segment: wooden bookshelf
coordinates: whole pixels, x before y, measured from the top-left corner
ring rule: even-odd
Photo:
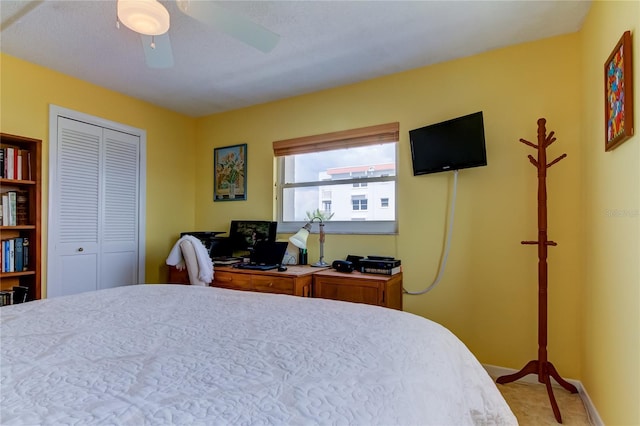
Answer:
[[[0,290],[12,290],[14,286],[21,286],[28,287],[27,300],[41,299],[41,260],[42,256],[41,245],[41,194],[42,144],[41,140],[20,136],[0,133],[0,149],[9,147],[19,150],[21,157],[28,157],[21,161],[22,175],[19,179],[15,176],[6,176],[4,169],[0,181],[0,193],[16,192],[26,195],[27,207],[24,211],[22,223],[17,223],[13,225],[3,225],[0,221],[0,239],[4,241],[19,238],[28,240],[28,267],[24,270],[9,272],[0,272]],[[1,256],[3,263],[6,255],[2,252]],[[8,158],[4,158],[5,163]],[[4,267],[0,271],[5,271]]]

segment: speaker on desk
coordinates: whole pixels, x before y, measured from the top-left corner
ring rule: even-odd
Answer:
[[[332,268],[339,272],[344,272],[349,273],[353,271],[354,270],[353,263],[349,261],[343,260],[335,260],[332,264]]]

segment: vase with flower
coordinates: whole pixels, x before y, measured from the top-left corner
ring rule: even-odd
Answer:
[[[216,171],[222,188],[226,187],[229,199],[235,199],[237,187],[244,174],[244,158],[242,151],[235,152],[231,151],[223,155],[220,159],[216,167]]]

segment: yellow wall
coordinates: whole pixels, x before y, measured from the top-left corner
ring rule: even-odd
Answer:
[[[582,298],[584,325],[581,350],[582,360],[582,380],[606,425],[640,425],[640,185],[640,138],[638,130],[640,123],[640,41],[637,34],[640,29],[640,1],[625,2],[595,2],[581,31],[582,75],[581,141],[582,151],[584,205],[579,215],[584,221],[585,278]],[[610,152],[604,152],[603,81],[604,63],[625,30],[632,30],[634,67],[635,136]]]
[[[166,282],[164,261],[179,232],[194,227],[195,174],[192,167],[195,145],[195,123],[193,119],[53,71],[3,54],[0,57],[0,128],[2,132],[26,136],[43,140],[43,247],[46,253],[46,223],[48,208],[48,167],[49,105],[53,104],[146,130],[147,134],[147,162],[146,275],[146,282]],[[46,282],[43,283],[43,294],[46,294]],[[42,263],[46,269],[46,257]],[[46,281],[46,273],[42,276]]]
[[[566,152],[570,156],[549,171],[549,236],[560,244],[550,250],[549,354],[560,373],[573,379],[580,375],[580,297],[582,290],[580,196],[580,86],[575,74],[580,67],[578,34],[573,34],[492,52],[356,84],[198,119],[198,133],[196,226],[200,228],[227,229],[231,218],[272,218],[274,177],[271,141],[395,121],[400,121],[398,196],[400,234],[396,236],[360,236],[328,235],[324,251],[329,261],[351,254],[381,254],[398,256],[403,262],[405,287],[413,291],[424,288],[436,275],[443,240],[451,174],[412,176],[408,133],[409,129],[480,110],[484,111],[489,167],[460,171],[454,234],[447,269],[440,285],[427,296],[405,296],[405,310],[442,322],[461,338],[483,362],[518,369],[537,355],[537,248],[519,245],[521,240],[537,238],[536,170],[526,157],[535,151],[518,142],[520,137],[535,141],[538,117],[546,117],[549,129],[555,131],[559,139],[549,150],[551,157]],[[211,156],[214,147],[247,142],[248,146],[248,202],[211,203],[212,177]],[[310,247],[310,260],[317,258],[318,248]]]
[[[0,55],[0,130],[44,140],[44,220],[47,206],[48,107],[50,103],[147,130],[147,282],[165,281],[164,260],[178,232],[188,229],[227,229],[232,218],[271,218],[273,214],[273,164],[271,141],[399,120],[401,128],[398,200],[400,232],[397,236],[327,236],[326,256],[330,261],[351,254],[390,254],[402,258],[407,289],[422,290],[435,276],[443,240],[450,178],[447,174],[412,177],[407,130],[478,110],[484,110],[489,167],[460,171],[453,246],[443,281],[433,292],[423,296],[405,296],[405,309],[443,323],[456,333],[483,362],[518,369],[536,356],[537,274],[535,248],[518,244],[523,239],[536,239],[535,171],[526,158],[533,150],[517,142],[519,138],[536,139],[536,120],[544,116],[559,140],[549,148],[551,158],[566,152],[569,156],[549,170],[549,236],[560,245],[549,249],[549,357],[563,376],[582,380],[606,424],[640,424],[639,391],[640,233],[640,177],[638,135],[610,153],[603,152],[602,82],[603,62],[625,29],[638,30],[639,2],[595,2],[581,33],[522,45],[339,88],[195,120],[6,55]],[[248,202],[212,203],[212,148],[245,142],[249,145]],[[636,111],[640,110],[638,70],[636,66]],[[635,36],[634,56],[640,58],[640,44]],[[310,248],[310,259],[317,258],[317,245]]]

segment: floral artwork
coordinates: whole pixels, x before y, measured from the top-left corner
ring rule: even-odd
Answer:
[[[631,62],[630,32],[626,31],[605,64],[605,150],[608,151],[616,147],[625,140],[631,137],[633,133],[633,120],[632,99],[633,101]]]
[[[214,149],[214,201],[246,200],[247,143]]]

